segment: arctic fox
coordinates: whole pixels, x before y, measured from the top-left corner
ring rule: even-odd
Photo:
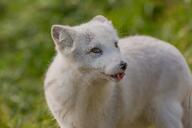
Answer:
[[[48,105],[54,117],[61,128],[146,128],[150,126],[157,128],[192,128],[192,78],[190,70],[184,58],[176,48],[163,41],[146,36],[134,36],[118,39],[117,33],[112,24],[108,19],[103,16],[96,16],[87,23],[76,26],[53,25],[51,32],[52,37],[55,44],[57,53],[47,72],[45,80],[45,94]]]

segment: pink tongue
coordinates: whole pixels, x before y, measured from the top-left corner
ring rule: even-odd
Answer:
[[[117,74],[117,80],[121,80],[123,78],[123,74]]]

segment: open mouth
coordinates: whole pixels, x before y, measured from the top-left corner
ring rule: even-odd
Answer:
[[[113,75],[110,75],[110,77],[118,81],[120,81],[122,78],[123,80],[123,78],[125,74],[123,71],[122,73],[118,73]]]

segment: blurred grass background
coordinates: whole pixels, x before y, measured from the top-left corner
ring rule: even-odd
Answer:
[[[50,29],[52,24],[61,24],[76,25],[87,21],[96,15],[101,14],[109,18],[117,29],[120,37],[129,35],[142,34],[149,35],[168,41],[177,47],[183,54],[192,68],[192,0],[30,0],[0,0],[0,128],[54,128],[58,127],[49,112],[44,98],[43,85],[43,80],[47,67],[54,55],[54,46],[50,34]]]

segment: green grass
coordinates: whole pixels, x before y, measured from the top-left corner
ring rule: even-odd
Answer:
[[[172,43],[174,45],[182,52],[191,68],[192,68],[192,1],[190,0],[110,0],[70,0],[72,1],[64,0],[35,0],[31,1],[25,0],[1,0],[0,3],[0,128],[54,128],[58,126],[50,114],[44,98],[43,85],[43,80],[45,72],[54,55],[54,46],[50,34],[50,29],[52,24],[64,24],[73,25],[82,23],[87,21],[94,16],[100,14],[104,15],[110,19],[113,23],[118,32],[120,37],[137,34],[150,35]]]

